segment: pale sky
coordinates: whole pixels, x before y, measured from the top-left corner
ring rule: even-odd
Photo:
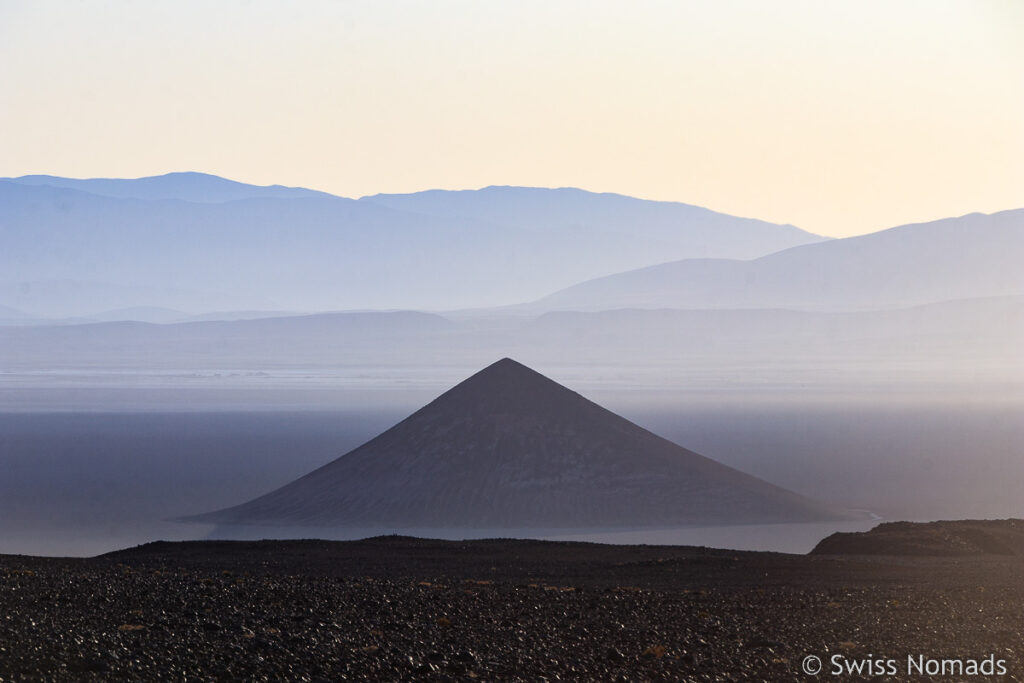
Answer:
[[[793,224],[824,235],[842,236],[965,213],[1024,207],[1024,3],[1017,0],[750,0],[429,2],[237,0],[160,2],[0,0],[0,177],[40,173],[77,177],[135,177],[184,170],[203,171],[250,183],[300,185],[348,196],[438,188],[463,189],[498,184],[580,188],[697,204],[722,212]]]

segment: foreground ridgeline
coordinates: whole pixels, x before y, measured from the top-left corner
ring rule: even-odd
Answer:
[[[0,680],[89,681],[290,681],[549,680],[796,681],[820,665],[822,680],[1020,680],[1024,672],[1019,628],[1024,619],[1022,558],[1014,556],[958,557],[803,556],[694,548],[500,540],[450,542],[398,537],[382,537],[350,542],[296,541],[153,543],[89,560],[0,556]]]
[[[920,523],[904,522],[893,522],[881,524],[866,532],[850,533],[835,533],[819,542],[811,554],[848,555],[880,555],[955,556],[992,555],[1024,556],[1024,520],[1018,519],[1000,520],[963,520]]]
[[[506,358],[483,369],[379,436],[317,470],[281,488],[242,505],[188,519],[230,525],[284,525],[322,527],[461,528],[593,528],[800,522],[849,518],[850,514],[794,493],[718,463],[664,439],[603,408],[517,362]]]

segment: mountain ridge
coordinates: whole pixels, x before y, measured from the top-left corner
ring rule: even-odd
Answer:
[[[1017,266],[1024,253],[1024,208],[988,214],[972,213],[959,217],[899,226],[875,233],[797,246],[750,260],[722,259],[684,259],[657,264],[583,282],[522,306],[541,310],[604,310],[612,308],[789,308],[813,310],[851,310],[907,307],[942,301],[1024,294],[1024,275]]]
[[[566,206],[556,190],[521,190],[493,205],[485,191],[445,197],[446,206],[435,210],[418,198],[372,202],[322,194],[286,198],[262,196],[201,203],[179,198],[119,198],[49,185],[0,180],[0,271],[7,282],[0,289],[0,303],[39,316],[82,316],[97,311],[145,306],[188,311],[265,308],[279,310],[400,309],[444,310],[492,306],[530,299],[589,278],[662,259],[667,254],[690,256],[709,253],[746,257],[821,238],[794,228],[729,216],[686,205],[659,204],[579,191]],[[50,299],[35,295],[53,281],[90,281],[103,272],[104,286],[74,288]],[[33,292],[22,287],[22,283],[41,283]],[[451,208],[452,201],[473,206]]]
[[[42,174],[3,178],[0,181],[9,181],[19,184],[34,186],[45,186],[75,190],[112,198],[149,200],[172,199],[204,203],[216,203],[251,198],[270,198],[335,197],[331,194],[300,187],[290,187],[277,184],[262,186],[233,180],[212,174],[192,171],[186,171],[134,178],[71,178]]]

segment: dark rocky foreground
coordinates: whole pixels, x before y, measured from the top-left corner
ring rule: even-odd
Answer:
[[[871,660],[883,669],[890,658],[898,672],[878,680],[986,680],[949,669],[950,676],[907,673],[907,655],[960,661],[1002,660],[1007,673],[987,680],[1024,680],[1024,559],[1017,556],[930,557],[787,555],[676,547],[626,546],[505,540],[454,542],[384,537],[355,542],[293,541],[156,543],[87,560],[0,556],[0,680],[135,681],[161,680],[318,681],[349,680],[811,680],[800,669],[806,655],[823,658],[822,680],[858,680],[854,675],[831,676],[833,655],[844,665]]]

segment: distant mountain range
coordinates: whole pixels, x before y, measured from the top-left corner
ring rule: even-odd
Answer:
[[[434,346],[439,335],[459,330],[456,324],[438,315],[415,312],[366,312],[233,320],[184,322],[175,324],[155,324],[124,320],[97,323],[0,327],[0,352],[5,368],[30,368],[52,363],[67,367],[82,366],[140,368],[253,367],[269,364],[278,367],[336,364],[343,359],[374,357],[376,362],[393,363],[401,359],[398,353],[415,353],[419,345]]]
[[[523,302],[587,279],[671,259],[696,258],[750,258],[825,239],[789,226],[729,216],[693,206],[567,189],[493,187],[475,191],[381,195],[353,200],[301,188],[257,187],[202,174],[180,173],[133,180],[103,179],[79,180],[37,175],[0,180],[0,304],[45,317],[87,316],[102,310],[153,307],[201,313],[217,310],[449,309]]]
[[[0,372],[58,369],[258,369],[438,367],[444,376],[485,363],[496,355],[513,355],[545,367],[578,367],[595,377],[628,367],[627,381],[691,387],[799,385],[848,386],[887,381],[1003,384],[1024,378],[1020,350],[1024,339],[1024,210],[964,216],[827,241],[794,228],[726,216],[695,207],[572,190],[494,187],[464,192],[437,191],[347,199],[296,188],[250,186],[200,174],[174,174],[137,180],[74,180],[35,176],[0,182]],[[461,303],[515,301],[531,302],[455,310]]]
[[[396,376],[404,368],[430,368],[440,379],[485,363],[497,353],[514,355],[546,369],[571,367],[589,378],[688,389],[771,385],[849,387],[895,382],[905,385],[941,382],[971,385],[1024,381],[1024,296],[946,302],[905,309],[835,313],[777,309],[719,310],[629,309],[589,312],[550,312],[538,316],[453,319],[421,312],[332,313],[300,316],[162,324],[122,321],[82,324],[0,326],[0,371],[35,372],[55,369],[101,371],[286,371],[296,369],[360,377]]]
[[[1024,208],[989,215],[975,214],[927,223],[902,226],[872,234],[795,247],[751,260],[703,259],[680,260],[590,280],[555,293],[524,307],[533,310],[605,310],[623,308],[784,308],[828,311],[897,308],[958,299],[1024,295]]]
[[[179,200],[191,202],[212,203],[262,198],[284,199],[318,197],[332,197],[330,194],[302,188],[286,187],[280,185],[258,186],[242,183],[207,174],[191,172],[177,172],[163,175],[133,179],[100,178],[86,179],[77,179],[46,175],[29,175],[16,178],[0,178],[2,180],[24,185],[70,189],[113,198],[149,200]]]

